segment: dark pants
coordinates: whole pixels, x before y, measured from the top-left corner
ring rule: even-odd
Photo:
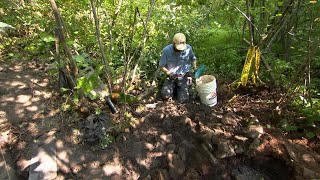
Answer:
[[[177,97],[177,100],[181,103],[187,102],[189,99],[189,94],[188,90],[187,77],[183,77],[181,80],[175,79],[171,79],[167,78],[162,86],[161,95],[164,100],[166,100],[173,97],[176,93]]]

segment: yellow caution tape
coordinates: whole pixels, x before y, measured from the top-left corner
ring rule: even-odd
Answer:
[[[254,84],[258,83],[255,81],[259,80],[258,74],[260,66],[260,52],[259,47],[251,46],[248,50],[246,57],[245,64],[244,64],[240,80],[237,84],[237,89],[240,85],[245,86],[246,86],[250,76],[253,84]]]

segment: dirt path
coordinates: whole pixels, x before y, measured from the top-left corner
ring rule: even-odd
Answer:
[[[174,102],[162,102],[154,101],[156,107],[149,109],[143,104],[132,106],[129,111],[131,115],[131,125],[115,134],[115,142],[111,144],[104,150],[96,149],[94,145],[82,142],[78,128],[79,117],[75,114],[70,112],[60,112],[59,108],[62,103],[62,98],[57,94],[52,92],[54,87],[46,77],[43,67],[38,66],[34,63],[14,63],[5,66],[2,61],[0,68],[0,107],[1,136],[0,143],[7,165],[0,157],[1,179],[8,179],[8,172],[13,174],[11,179],[27,179],[29,175],[29,170],[34,168],[33,158],[44,151],[54,157],[57,167],[56,179],[221,179],[286,179],[319,178],[320,170],[319,165],[320,157],[314,149],[317,144],[309,142],[305,139],[298,138],[290,140],[275,128],[270,127],[274,119],[270,102],[274,94],[266,89],[253,95],[238,96],[231,104],[226,102],[230,97],[218,90],[219,104],[213,108],[202,105],[197,101],[182,105]],[[103,111],[106,110],[111,120],[117,119],[119,115],[113,116],[108,112],[106,107],[101,107]],[[50,152],[43,146],[55,151]]]
[[[0,104],[1,106],[0,110],[1,132],[1,146],[3,149],[5,158],[7,165],[6,169],[10,169],[14,172],[17,172],[15,162],[17,162],[26,147],[31,144],[38,135],[51,127],[46,120],[50,121],[55,115],[53,112],[49,112],[50,107],[49,100],[52,96],[49,86],[49,80],[46,78],[44,73],[40,73],[45,69],[36,66],[35,63],[13,63],[5,64],[1,61],[0,72]],[[2,159],[2,165],[3,163],[3,157]]]

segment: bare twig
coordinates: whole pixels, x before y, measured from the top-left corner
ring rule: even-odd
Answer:
[[[108,57],[112,57],[113,42],[112,27],[111,27],[109,22],[106,20],[106,24],[108,25],[109,41],[110,41],[109,51],[109,55],[111,55]],[[104,10],[103,9],[104,16],[105,14],[106,19],[108,19],[108,16],[106,11]]]
[[[307,78],[306,76],[307,87],[306,85],[307,89],[305,90],[307,90],[307,94],[311,107],[313,106],[311,95],[310,89],[312,88],[310,87],[311,81],[311,64],[312,58],[310,50],[311,48],[311,42],[310,44],[312,32],[313,26],[313,17],[314,17],[312,12],[310,9],[310,14],[311,14],[309,30],[308,35],[308,40],[309,40],[307,44],[308,53],[307,58],[308,56],[308,63],[306,71],[307,71],[306,74]]]
[[[111,82],[112,80],[110,76],[110,70],[109,63],[107,59],[104,51],[104,47],[102,42],[101,37],[99,25],[99,21],[97,17],[96,8],[94,4],[94,0],[90,0],[90,1],[92,8],[94,18],[95,22],[96,32],[97,37],[102,58],[106,67],[105,68],[107,80],[108,90],[109,90],[109,94],[112,94],[112,87]]]
[[[9,180],[11,180],[11,177],[8,169],[9,169],[7,164],[6,161],[6,160],[3,153],[2,147],[0,145],[1,154],[5,164],[5,167]]]
[[[281,28],[285,21],[284,21],[287,16],[287,13],[288,15],[290,9],[293,5],[295,1],[294,0],[290,0],[289,4],[286,8],[282,14],[281,18],[276,22],[272,29],[270,29],[258,44],[257,46],[259,47],[260,46],[268,39],[268,37],[276,31],[277,31],[277,29],[281,29]],[[278,28],[279,24],[281,26]]]
[[[135,79],[136,73],[136,71],[137,69],[141,60],[144,58],[144,48],[146,43],[147,37],[147,31],[148,23],[150,19],[153,8],[155,4],[156,0],[151,0],[151,4],[148,11],[148,16],[147,16],[143,32],[143,41],[141,53],[139,59],[138,59],[134,68],[131,81],[130,85],[130,87]]]
[[[115,10],[114,16],[112,20],[111,26],[114,27],[116,23],[116,20],[118,16],[122,6],[123,0],[119,0],[116,11]]]
[[[249,17],[247,19],[248,23],[248,27],[250,36],[250,46],[253,47],[254,45],[254,36],[252,28],[253,25],[254,27],[254,24],[251,20],[250,8],[249,4],[249,0],[246,0],[247,16],[245,17]]]
[[[287,89],[291,89],[296,86],[296,85],[300,80],[301,82],[302,76],[296,76],[296,75],[300,75],[305,69],[308,64],[309,59],[306,57],[299,69],[295,74],[297,74],[294,76],[293,76],[291,81],[289,82],[292,82],[289,88]],[[277,104],[277,109],[281,110],[282,106],[295,95],[296,91],[297,90],[295,90],[291,92],[288,92],[278,100]],[[319,47],[320,46],[315,46],[315,48],[310,50],[310,56],[312,57],[317,51]],[[296,89],[298,88],[294,88]]]
[[[155,86],[152,86],[153,83],[158,76],[159,72],[160,72],[160,68],[157,68],[157,69],[154,74],[152,79],[151,80],[151,87],[150,87],[146,89],[146,87],[142,88],[147,90],[142,94],[138,96],[138,100],[141,100],[147,97],[153,92],[154,92]]]
[[[63,19],[61,19],[61,22],[63,27],[65,31],[66,37],[69,38],[70,37],[67,29],[65,23]],[[73,49],[75,54],[78,55],[79,55],[78,51],[77,51],[76,47],[72,42],[72,45],[71,45]]]
[[[256,30],[261,37],[261,34],[259,30],[254,24],[248,16],[236,6],[234,4],[227,0],[224,0],[232,6],[244,16],[247,20]]]

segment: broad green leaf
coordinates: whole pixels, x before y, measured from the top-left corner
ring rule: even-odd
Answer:
[[[76,62],[80,63],[84,63],[85,62],[85,58],[81,55],[76,55],[75,58]]]
[[[313,132],[307,132],[306,134],[307,138],[311,139],[315,137],[317,135]]]
[[[279,1],[278,2],[278,6],[282,6],[284,3],[285,2]]]
[[[77,87],[75,88],[79,89],[83,87],[85,83],[86,79],[85,77],[82,77],[78,79],[77,82]]]

